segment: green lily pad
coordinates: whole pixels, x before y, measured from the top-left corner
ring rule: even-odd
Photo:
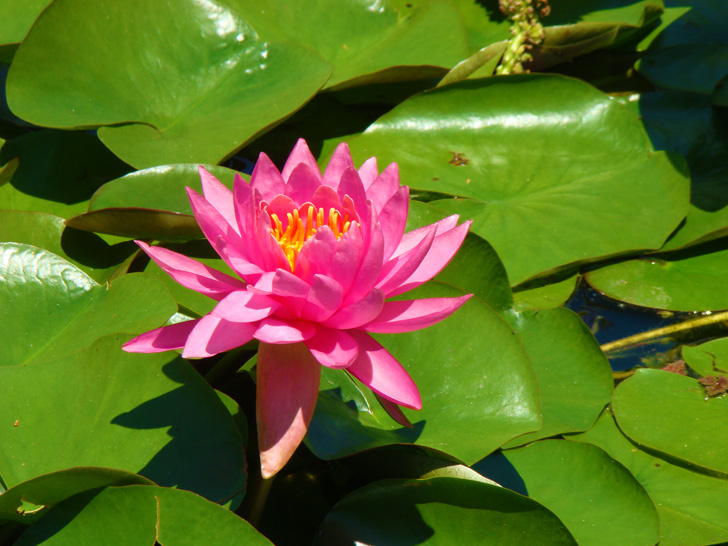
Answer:
[[[95,235],[66,227],[62,218],[41,212],[32,212],[9,210],[1,210],[0,215],[0,241],[13,242],[32,245],[49,251],[67,260],[90,276],[97,283],[104,283],[121,270],[125,269],[123,262],[136,253],[138,247],[132,243],[127,243],[111,246]]]
[[[327,80],[332,67],[311,50],[289,43],[264,43],[238,12],[221,4],[176,0],[151,5],[143,0],[107,5],[91,0],[56,0],[44,11],[16,53],[7,81],[8,104],[15,115],[38,125],[72,128],[101,126],[98,136],[116,155],[137,168],[173,163],[218,163],[258,135],[281,121],[307,102]]]
[[[612,298],[641,306],[680,311],[695,311],[728,309],[728,295],[724,290],[728,277],[728,249],[702,253],[689,249],[678,253],[648,256],[635,260],[631,260],[598,269],[587,273],[584,277],[592,287]]]
[[[0,62],[10,62],[16,49],[16,45],[23,41],[28,31],[40,13],[49,5],[52,0],[27,0],[22,2],[18,2],[11,0],[0,0],[0,12],[4,15],[0,21]]]
[[[659,541],[659,519],[653,503],[643,488],[624,466],[610,458],[603,450],[595,446],[562,440],[544,440],[518,449],[505,451],[504,455],[522,477],[528,490],[529,497],[542,504],[558,516],[581,546],[611,546],[617,544],[628,546],[652,546]]]
[[[48,508],[76,494],[91,490],[109,486],[120,486],[137,484],[148,485],[155,485],[151,481],[131,472],[115,469],[96,467],[77,467],[42,475],[19,484],[0,495],[0,519],[20,522],[26,524],[32,524],[45,514]],[[26,509],[32,505],[36,508]]]
[[[612,396],[613,380],[609,363],[591,333],[578,315],[564,308],[556,308],[530,312],[505,314],[506,318],[520,339],[532,362],[540,390],[543,425],[541,429],[518,437],[508,443],[505,447],[513,447],[560,434],[584,431],[591,427]]]
[[[647,54],[637,65],[638,70],[655,85],[668,89],[702,93],[710,95],[719,81],[728,74],[728,40],[725,33],[725,26],[728,22],[728,9],[725,3],[720,0],[701,0],[699,1],[680,2],[681,6],[688,5],[692,8],[664,29],[651,44]]]
[[[189,187],[198,192],[202,191],[197,164],[178,164],[155,167],[137,171],[103,185],[92,197],[88,211],[68,220],[66,224],[78,229],[138,239],[149,239],[171,241],[202,237],[202,232],[193,216],[185,188]],[[232,189],[235,171],[222,167],[203,165],[207,170]]]
[[[11,366],[58,358],[87,347],[98,338],[108,334],[120,332],[140,333],[159,326],[176,311],[176,306],[161,282],[145,274],[124,275],[108,285],[99,285],[85,273],[61,257],[36,247],[17,243],[0,243],[0,306],[3,310],[3,320],[0,324],[0,338],[5,348],[0,366]]]
[[[108,151],[95,136],[79,131],[40,130],[7,141],[0,151],[0,164],[17,162],[15,171],[10,182],[0,186],[0,209],[40,211],[66,218],[85,211],[92,195],[103,183],[127,173],[129,168]]]
[[[12,487],[39,475],[77,466],[98,466],[121,469],[139,474],[161,485],[178,487],[194,491],[214,501],[225,502],[242,492],[245,486],[245,462],[240,435],[233,419],[214,391],[187,362],[173,353],[153,354],[129,354],[121,350],[121,339],[109,335],[84,350],[71,355],[26,366],[7,366],[0,368],[0,384],[4,402],[0,410],[0,429],[4,439],[0,462],[0,474],[7,485]]]
[[[718,376],[723,375],[728,377],[728,338],[721,338],[695,346],[683,346],[681,353],[686,363],[696,372],[702,376]]]
[[[648,448],[659,451],[708,469],[728,474],[728,445],[725,441],[726,435],[725,428],[728,421],[728,397],[722,396],[711,398],[706,395],[705,390],[695,379],[677,374],[656,370],[639,370],[634,376],[620,384],[615,391],[613,399],[613,411],[617,422],[624,433],[635,442]]]
[[[265,40],[288,40],[303,44],[317,52],[335,68],[326,85],[327,89],[340,89],[357,85],[406,80],[423,79],[443,74],[468,54],[467,33],[459,13],[447,2],[437,0],[424,3],[403,17],[386,0],[374,3],[349,0],[318,0],[314,2],[282,4],[276,2],[259,0],[254,3],[239,2],[241,12]]]
[[[374,447],[397,443],[413,443],[443,451],[468,464],[475,462],[516,436],[540,428],[540,410],[538,389],[529,360],[513,332],[498,315],[476,298],[472,299],[442,323],[420,331],[376,337],[408,371],[420,390],[424,407],[421,411],[403,410],[414,428],[399,427],[379,406],[370,391],[339,370],[323,370],[321,388],[315,413],[306,437],[307,446],[321,459],[334,459]],[[426,297],[450,297],[462,294],[459,290],[437,283],[431,283],[406,294],[407,299]],[[480,334],[474,336],[471,326],[476,324]]]
[[[102,544],[112,537],[115,545],[122,546],[134,546],[157,543],[166,546],[188,546],[202,544],[244,544],[254,546],[271,546],[270,542],[247,522],[229,511],[190,492],[144,485],[132,485],[124,487],[109,487],[99,492],[84,493],[71,498],[52,508],[42,520],[29,528],[15,544],[19,546],[33,546],[41,544],[52,546],[68,546],[82,544]]]
[[[554,280],[545,284],[541,282],[533,284],[522,284],[514,290],[513,297],[514,302],[513,306],[516,311],[523,311],[554,308],[562,305],[568,300],[575,290],[578,279],[578,275],[571,275],[562,280]]]
[[[678,152],[687,160],[691,177],[691,205],[684,224],[665,244],[664,249],[675,249],[711,240],[728,234],[728,167],[728,133],[726,129],[726,113],[721,109],[712,107],[709,97],[695,94],[671,91],[642,94],[639,98],[639,115],[656,149]]]
[[[471,229],[494,247],[504,264],[513,286],[549,270],[606,256],[648,248],[659,248],[687,213],[689,182],[680,158],[653,151],[640,124],[631,113],[585,83],[557,76],[528,75],[465,81],[413,97],[392,110],[349,143],[356,163],[374,155],[383,164],[397,160],[403,182],[418,190],[446,193],[460,198],[432,201],[431,206],[475,220]]]
[[[728,520],[726,516],[725,500],[728,496],[728,481],[700,474],[669,463],[646,452],[633,444],[621,433],[610,413],[605,412],[592,429],[585,433],[570,437],[570,439],[595,445],[603,449],[614,459],[622,463],[643,486],[652,500],[660,518],[660,546],[700,546],[728,542]],[[667,372],[656,372],[672,375]]]
[[[324,520],[314,545],[341,544],[385,544],[393,546],[420,544],[442,545],[474,543],[497,546],[532,544],[547,544],[551,546],[573,545],[577,544],[558,518],[537,502],[501,487],[470,480],[442,477],[425,480],[383,480],[358,489],[339,502]]]

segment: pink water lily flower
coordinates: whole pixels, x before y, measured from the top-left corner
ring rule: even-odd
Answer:
[[[268,478],[280,470],[303,439],[315,409],[322,366],[344,369],[379,395],[392,410],[397,405],[420,410],[422,403],[417,387],[400,363],[368,333],[398,333],[421,329],[443,320],[465,303],[470,296],[399,301],[387,300],[425,283],[444,268],[460,246],[471,222],[458,225],[457,215],[404,234],[409,202],[409,188],[400,186],[398,168],[394,162],[379,174],[375,157],[368,160],[356,170],[346,143],[338,146],[323,175],[304,141],[299,139],[281,173],[265,154],[261,154],[248,184],[237,175],[232,192],[200,166],[204,197],[187,188],[193,213],[209,243],[240,278],[235,278],[173,251],[136,241],[142,249],[176,281],[219,302],[209,314],[199,319],[173,324],[143,334],[124,344],[125,351],[148,353],[182,348],[182,357],[208,357],[240,346],[256,338],[260,342],[257,363],[257,416],[262,475]]]

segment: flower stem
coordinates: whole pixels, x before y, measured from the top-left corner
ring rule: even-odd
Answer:
[[[252,492],[252,501],[247,511],[247,521],[257,529],[259,526],[260,522],[275,476],[275,475],[267,479],[261,478],[259,477]]]
[[[677,324],[664,327],[634,335],[618,340],[601,345],[601,349],[606,353],[611,352],[651,340],[681,332],[688,331],[703,327],[709,325],[724,323],[728,324],[728,310],[718,313],[693,319]]]

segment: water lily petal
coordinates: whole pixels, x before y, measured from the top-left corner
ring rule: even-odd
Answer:
[[[406,252],[421,242],[422,239],[427,236],[432,227],[435,226],[435,237],[456,227],[459,217],[458,215],[452,215],[432,224],[419,228],[404,234],[400,243],[391,257],[396,257]]]
[[[361,260],[357,273],[350,290],[345,299],[344,305],[349,305],[358,301],[371,292],[380,276],[383,260],[383,256],[384,242],[381,225],[377,224],[374,229],[364,255]]]
[[[422,405],[420,394],[413,380],[399,362],[381,345],[367,334],[359,331],[355,330],[349,332],[359,344],[359,355],[346,370],[380,396],[397,404],[414,409],[421,409]]]
[[[301,442],[306,433],[314,412],[319,388],[321,367],[304,344],[299,343],[286,345],[269,345],[263,342],[258,350],[256,379],[257,385],[256,412],[262,476],[267,479],[276,474],[284,466]]]
[[[343,173],[349,168],[354,168],[354,166],[349,149],[347,144],[342,142],[337,147],[331,157],[323,175],[323,184],[338,190],[339,186],[342,181]]]
[[[304,243],[302,248],[298,255],[296,265],[296,275],[309,284],[313,282],[313,278],[317,274],[329,275],[331,263],[337,251],[338,247],[336,238],[332,230],[327,226],[323,226],[317,230],[317,232]]]
[[[321,180],[317,169],[315,173],[308,164],[300,163],[292,170],[284,193],[299,205],[309,201],[315,192],[321,185]]]
[[[257,324],[233,322],[208,314],[201,318],[194,327],[187,338],[182,354],[183,358],[205,358],[235,348],[239,347],[252,340]]]
[[[266,296],[247,290],[239,290],[229,294],[213,309],[212,314],[218,317],[234,322],[254,322],[259,321],[273,314],[282,304]]]
[[[336,191],[328,186],[324,186],[322,185],[317,188],[310,200],[316,209],[323,208],[327,214],[329,209],[333,208],[336,210],[341,210],[342,206],[341,202]]]
[[[413,289],[430,280],[442,270],[452,258],[460,247],[472,222],[473,221],[467,221],[447,232],[435,237],[428,253],[414,273],[396,287],[390,290],[385,291],[387,297],[392,297],[403,293]]]
[[[358,344],[354,338],[345,331],[326,328],[322,326],[317,326],[315,335],[304,342],[318,362],[323,365],[332,368],[347,368],[357,358],[359,351]]]
[[[342,309],[326,320],[322,321],[322,324],[335,329],[348,329],[357,328],[374,320],[380,314],[384,304],[385,296],[381,290],[373,289],[363,298],[357,302],[342,308]]]
[[[342,286],[335,280],[324,275],[318,274],[314,276],[306,302],[303,307],[301,313],[301,317],[312,322],[320,322],[330,317],[335,313],[342,303],[344,294]]]
[[[344,206],[347,195],[351,199],[353,207],[357,215],[357,219],[363,219],[367,217],[367,194],[356,170],[352,164],[344,170],[340,177],[340,182],[337,193]]]
[[[430,226],[430,232],[415,246],[406,252],[393,258],[386,264],[382,270],[382,275],[376,284],[377,288],[382,289],[387,296],[396,289],[417,270],[430,251],[435,239],[435,226]]]
[[[135,241],[159,266],[177,282],[185,287],[196,291],[216,300],[221,300],[234,291],[246,288],[244,283],[237,279],[176,252],[162,247],[152,247],[141,241]]]
[[[361,180],[365,188],[368,189],[378,176],[378,170],[377,161],[375,157],[371,157],[364,162],[358,171]]]
[[[199,165],[198,170],[200,175],[204,198],[215,208],[226,221],[231,226],[239,233],[239,228],[236,219],[232,196],[232,192],[215,177],[203,167]]]
[[[386,399],[375,393],[376,398],[383,408],[392,419],[399,424],[407,428],[415,428],[404,414],[401,408],[397,404]]]
[[[290,344],[304,341],[313,337],[316,331],[314,326],[309,322],[293,320],[280,320],[272,316],[261,321],[253,337],[264,343],[273,344]]]
[[[186,321],[165,326],[144,333],[126,342],[122,347],[124,351],[136,353],[153,353],[179,349],[183,347],[190,333],[199,321],[199,319]]]
[[[281,174],[286,182],[288,182],[293,171],[298,165],[302,163],[307,165],[320,181],[321,180],[319,167],[315,159],[311,153],[304,139],[299,139],[295,145],[285,164]],[[283,193],[282,191],[278,193]]]
[[[373,333],[399,333],[413,331],[428,327],[448,317],[465,303],[473,295],[466,295],[461,297],[449,298],[436,298],[401,301],[391,301],[385,302],[379,315],[371,322],[363,326],[362,329]]]
[[[261,152],[257,161],[250,179],[250,186],[252,190],[257,190],[265,201],[271,201],[276,195],[285,193],[285,176],[282,176],[274,164],[266,154]]]
[[[398,166],[396,163],[391,163],[373,182],[366,190],[367,197],[372,200],[377,212],[381,211],[386,202],[391,199],[394,194],[400,189],[400,182]]]
[[[405,187],[401,187],[386,203],[379,213],[379,221],[383,227],[384,246],[383,259],[388,261],[401,241],[406,225],[409,207],[409,188]]]

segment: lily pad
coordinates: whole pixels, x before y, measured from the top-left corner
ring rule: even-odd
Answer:
[[[561,306],[570,298],[576,288],[578,277],[577,275],[571,275],[562,280],[554,280],[545,284],[541,282],[530,285],[526,284],[522,284],[514,290],[513,297],[514,302],[513,306],[516,311],[522,311],[553,308]]]
[[[155,485],[151,481],[131,472],[115,469],[96,467],[77,467],[42,475],[19,484],[0,495],[0,519],[16,521],[26,524],[32,524],[45,514],[48,508],[74,495],[87,491],[109,486],[120,486],[137,484],[148,485]]]
[[[383,480],[358,489],[339,502],[324,520],[314,545],[341,544],[384,544],[395,546],[418,544],[461,544],[476,543],[485,545],[502,546],[529,544],[547,544],[551,546],[564,546],[577,544],[559,519],[536,501],[500,487],[476,481],[444,477],[425,480]]]
[[[513,447],[560,434],[584,431],[591,427],[612,396],[613,380],[609,363],[591,333],[578,315],[567,309],[557,308],[532,312],[508,313],[506,317],[523,344],[532,362],[540,390],[543,425],[541,429],[518,437],[508,443],[505,447]]]
[[[166,488],[141,485],[132,485],[124,487],[109,487],[99,492],[90,492],[77,495],[52,508],[46,516],[23,534],[16,544],[20,546],[33,546],[41,544],[52,546],[68,546],[82,544],[102,544],[112,537],[117,546],[134,546],[157,543],[166,546],[188,546],[202,544],[244,544],[254,546],[272,546],[270,542],[247,522],[229,511],[190,492]]]
[[[79,131],[40,130],[7,141],[0,151],[0,164],[17,161],[17,167],[10,182],[0,186],[0,209],[40,211],[66,218],[85,211],[92,194],[104,183],[127,173],[131,169],[111,154],[95,136]]]
[[[641,94],[638,101],[639,115],[656,149],[679,152],[687,160],[691,177],[691,205],[684,224],[665,244],[664,249],[675,249],[711,240],[728,234],[728,134],[727,128],[728,114],[721,109],[712,107],[709,97],[695,94],[672,91]]]
[[[108,285],[99,285],[85,273],[61,257],[36,247],[17,243],[0,243],[0,306],[3,310],[3,320],[0,324],[0,337],[5,347],[0,367],[47,360],[54,360],[86,347],[100,337],[117,332],[140,333],[159,326],[176,311],[176,306],[161,282],[145,274],[124,275]]]
[[[423,410],[403,410],[414,428],[400,427],[382,410],[370,392],[341,371],[323,370],[321,388],[315,413],[306,437],[307,446],[320,458],[333,459],[374,447],[397,443],[414,443],[443,451],[468,464],[472,464],[516,436],[540,428],[540,410],[538,389],[529,360],[513,332],[499,316],[476,298],[472,299],[447,320],[423,331],[376,337],[407,370],[418,386],[423,400]],[[407,294],[407,298],[454,296],[463,292],[437,283],[431,283]],[[467,325],[476,325],[480,334],[475,336]]]
[[[313,51],[291,43],[265,43],[237,12],[219,3],[178,0],[153,4],[140,0],[109,5],[90,0],[56,0],[44,11],[16,53],[7,81],[8,104],[15,115],[38,125],[69,128],[100,127],[98,136],[116,155],[137,168],[173,163],[218,163],[258,135],[281,121],[307,102],[327,80],[332,67]]]
[[[686,363],[696,372],[702,376],[718,376],[723,375],[728,377],[728,338],[721,338],[695,346],[683,346],[681,352]]]
[[[624,433],[631,439],[641,445],[689,462],[704,468],[728,474],[728,445],[725,441],[725,425],[728,419],[728,397],[722,396],[711,398],[707,396],[703,387],[693,378],[658,370],[639,370],[636,374],[618,386],[613,396],[613,411],[617,422]]]
[[[26,0],[22,2],[16,2],[12,0],[0,0],[0,13],[4,14],[0,22],[0,62],[10,62],[16,49],[16,45],[23,41],[28,31],[40,13],[49,5],[52,0]]]
[[[2,210],[0,214],[0,241],[13,242],[32,245],[49,251],[69,261],[87,274],[98,283],[104,283],[114,275],[129,266],[122,263],[137,252],[138,248],[132,243],[126,243],[110,246],[97,236],[93,234],[67,228],[62,218],[41,212],[32,212],[9,210]]]
[[[624,108],[585,83],[557,76],[528,75],[461,82],[419,95],[402,103],[349,143],[357,163],[373,155],[383,164],[397,160],[403,182],[418,190],[446,193],[459,198],[434,201],[431,206],[475,220],[471,229],[494,247],[504,264],[513,285],[553,269],[614,254],[659,247],[687,213],[689,183],[682,159],[653,151],[639,122]]]
[[[603,449],[614,459],[622,463],[643,486],[652,500],[660,518],[660,546],[700,546],[728,542],[728,520],[726,516],[725,500],[728,496],[728,481],[700,474],[669,463],[648,453],[632,443],[621,433],[610,413],[605,411],[592,429],[585,433],[570,437],[571,440],[590,443]],[[667,372],[656,372],[672,375]]]
[[[628,546],[652,546],[659,541],[659,519],[653,503],[643,488],[624,466],[610,458],[603,450],[595,446],[562,440],[544,440],[518,449],[505,451],[504,455],[513,465],[523,479],[528,490],[528,496],[546,507],[559,517],[581,546],[611,546],[617,544]]]
[[[317,52],[335,68],[326,85],[327,89],[340,89],[357,85],[426,78],[443,75],[447,70],[468,55],[467,33],[459,13],[449,2],[434,0],[422,4],[402,18],[388,1],[318,0],[313,2],[281,4],[277,2],[258,0],[254,3],[238,2],[240,10],[264,40],[288,40],[305,45]]]
[[[79,466],[98,466],[121,469],[139,474],[161,485],[178,487],[194,491],[212,500],[223,502],[242,492],[245,486],[245,462],[240,435],[233,419],[214,391],[185,360],[172,353],[146,355],[125,353],[121,348],[122,339],[110,335],[99,340],[89,348],[71,355],[27,366],[7,366],[0,368],[0,384],[4,402],[0,410],[0,430],[4,439],[0,462],[0,474],[9,488],[43,474]]]
[[[612,298],[641,306],[678,311],[696,311],[728,309],[728,295],[725,291],[725,286],[728,281],[728,250],[716,250],[712,252],[708,248],[704,254],[696,247],[676,253],[647,256],[636,260],[630,260],[588,272],[585,277],[591,286]],[[725,244],[719,246],[725,249]]]

